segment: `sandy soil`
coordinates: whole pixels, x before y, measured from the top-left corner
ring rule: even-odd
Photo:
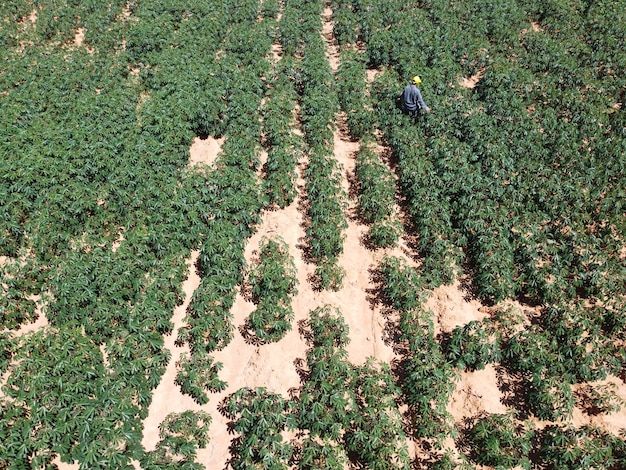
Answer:
[[[425,309],[433,312],[434,316],[435,334],[451,332],[455,328],[475,320],[481,320],[488,316],[484,307],[480,302],[474,299],[469,299],[467,294],[461,286],[460,280],[456,279],[453,285],[447,286],[442,286],[435,289],[430,297],[425,304]]]
[[[483,67],[475,74],[468,78],[461,78],[459,81],[459,85],[464,88],[468,88],[472,89],[476,86],[483,76],[486,69]]]
[[[498,387],[498,380],[496,368],[490,364],[482,370],[471,372],[461,372],[459,380],[448,404],[448,411],[453,416],[456,423],[461,424],[464,419],[476,416],[484,412],[491,413],[506,413],[509,409],[501,403],[502,394]]]
[[[77,29],[74,40],[74,44],[76,47],[80,47],[83,43],[85,36],[85,28],[81,28],[83,27]]]
[[[216,139],[210,136],[205,138],[195,137],[190,148],[189,167],[206,165],[207,166],[211,166],[217,157],[224,142],[224,138]]]

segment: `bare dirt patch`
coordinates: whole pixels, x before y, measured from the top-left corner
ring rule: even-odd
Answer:
[[[387,321],[378,305],[372,305],[369,293],[376,290],[371,278],[371,271],[378,266],[383,255],[383,251],[375,252],[367,249],[363,243],[368,227],[358,222],[356,216],[356,197],[348,199],[348,226],[344,243],[344,252],[339,258],[339,263],[346,271],[343,287],[334,298],[334,304],[339,306],[350,329],[350,342],[346,348],[350,361],[355,364],[362,364],[370,355],[384,362],[390,363],[395,357],[394,351],[385,341],[385,330]],[[345,126],[340,126],[334,133],[334,155],[342,170],[342,188],[348,195],[350,191],[350,179],[355,171],[355,158],[360,146],[359,142],[353,142],[345,132]],[[340,125],[345,116],[341,115],[339,119]]]
[[[472,89],[476,86],[483,76],[485,71],[485,68],[483,67],[475,74],[468,78],[461,78],[459,81],[459,85],[464,88],[468,88]]]
[[[376,77],[381,71],[377,69],[367,69],[366,71],[366,75],[368,83],[371,84],[375,82]]]
[[[453,416],[456,423],[462,423],[464,419],[473,417],[485,412],[490,414],[495,413],[506,413],[509,409],[502,404],[502,393],[497,386],[498,382],[497,371],[493,364],[488,364],[485,369],[472,372],[461,372],[459,375],[459,380],[448,404],[448,411]]]
[[[463,288],[460,280],[456,279],[452,285],[446,285],[436,288],[425,304],[425,309],[434,312],[435,334],[440,332],[449,333],[459,326],[461,326],[475,320],[481,320],[488,316],[482,303],[477,300],[469,298],[469,294]]]
[[[74,46],[78,47],[82,46],[85,36],[86,29],[82,27],[81,27],[77,29],[74,40]]]
[[[210,136],[205,138],[195,137],[190,148],[190,153],[189,166],[192,167],[198,165],[203,165],[210,166],[213,164],[222,148],[224,141],[224,137],[217,139]]]
[[[272,44],[271,49],[271,56],[273,60],[274,63],[278,63],[282,57],[283,53],[282,46],[280,43],[277,42]]]

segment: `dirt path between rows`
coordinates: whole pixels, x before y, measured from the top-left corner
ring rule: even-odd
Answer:
[[[185,297],[183,304],[175,308],[171,321],[174,325],[172,333],[164,337],[164,347],[171,352],[171,357],[160,383],[154,391],[147,418],[143,422],[144,428],[142,444],[147,451],[154,450],[159,440],[159,426],[169,413],[179,413],[189,409],[199,409],[197,405],[190,396],[183,395],[179,386],[175,384],[176,370],[176,363],[182,354],[189,351],[188,345],[178,346],[175,343],[179,328],[183,326],[187,308],[191,300],[193,293],[200,283],[200,278],[195,269],[195,264],[200,251],[193,251],[187,262],[189,269],[189,274],[182,287]]]

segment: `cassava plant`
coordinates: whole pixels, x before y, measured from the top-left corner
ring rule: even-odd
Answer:
[[[291,298],[296,294],[298,282],[296,275],[297,273],[293,259],[289,253],[287,244],[279,236],[272,239],[265,238],[260,241],[258,260],[251,265],[247,281],[250,286],[252,300],[256,305],[256,310],[251,313],[246,322],[246,328],[260,343],[280,341],[291,328],[291,322],[294,314],[291,305]]]
[[[218,378],[218,373],[223,367],[223,363],[217,362],[207,353],[201,352],[196,352],[190,356],[185,353],[181,355],[180,359],[176,364],[177,372],[175,383],[180,386],[182,393],[189,395],[200,405],[208,403],[208,399],[207,392],[218,392],[222,391],[226,388],[227,384]]]

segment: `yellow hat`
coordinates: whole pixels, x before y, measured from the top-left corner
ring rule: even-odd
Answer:
[[[422,81],[420,77],[420,76],[415,75],[412,79],[412,80],[414,84],[419,85]]]

